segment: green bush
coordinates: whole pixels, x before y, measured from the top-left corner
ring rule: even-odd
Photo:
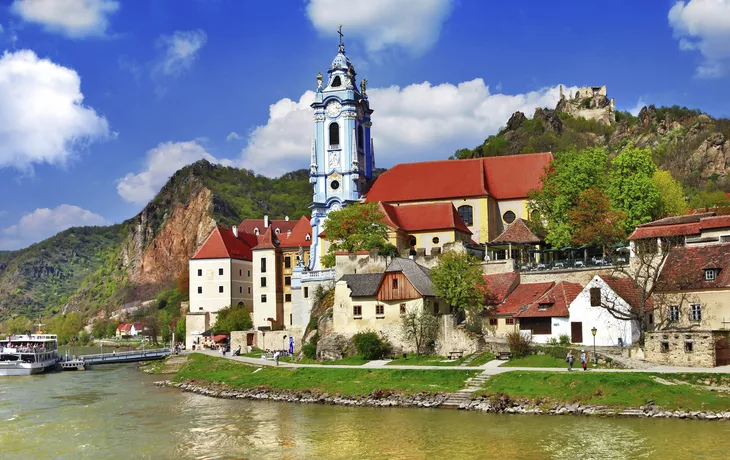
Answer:
[[[565,334],[561,334],[559,337],[559,344],[566,347],[571,345],[571,339],[569,335]]]
[[[302,347],[302,351],[304,355],[308,358],[313,360],[317,358],[317,344],[319,337],[316,331],[312,337],[309,342],[305,343]]]
[[[563,346],[544,346],[546,347],[541,347],[541,351],[547,355],[559,359],[565,359],[568,353],[568,348]]]
[[[388,352],[389,348],[388,343],[379,337],[377,333],[373,332],[362,332],[353,336],[353,341],[358,355],[364,359],[371,360],[380,359]]]
[[[531,354],[531,338],[520,333],[520,331],[514,331],[507,334],[507,339],[512,356],[516,358],[526,356]]]

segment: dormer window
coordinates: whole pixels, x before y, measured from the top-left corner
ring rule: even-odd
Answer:
[[[311,239],[311,237],[308,233],[305,237],[306,242],[307,241],[310,241]]]
[[[257,228],[254,229],[254,233],[257,237],[260,233],[258,228]]]
[[[278,228],[275,229],[275,234],[279,235],[278,234],[280,233],[280,229]]]
[[[704,272],[704,280],[707,281],[714,281],[717,277],[718,273],[717,269],[711,268],[713,269],[705,269]]]
[[[553,305],[549,303],[540,303],[538,306],[538,311],[545,311],[550,307]]]
[[[335,76],[332,82],[331,86],[334,87],[339,87],[342,85],[340,76]]]

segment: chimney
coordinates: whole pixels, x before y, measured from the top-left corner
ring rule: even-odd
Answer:
[[[268,215],[265,215],[264,218],[264,228],[268,228],[269,226],[269,220]]]
[[[289,222],[287,221],[289,221],[289,216],[285,216],[285,221]]]
[[[232,230],[235,237],[238,238],[238,230],[237,226],[233,225],[235,226],[232,226]]]

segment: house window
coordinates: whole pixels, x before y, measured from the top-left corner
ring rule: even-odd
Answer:
[[[439,244],[440,239],[438,238],[440,237],[433,237],[432,239],[432,243],[435,244]]]
[[[383,316],[384,314],[384,305],[382,305],[378,304],[377,306],[376,304],[375,310],[376,316]]]
[[[291,302],[291,294],[285,294],[285,302]]]
[[[705,269],[704,272],[704,280],[707,281],[714,281],[716,278],[717,274],[715,269]]]
[[[242,269],[239,269],[239,277],[242,276]]]
[[[261,268],[261,272],[264,273],[266,272],[266,259],[262,257],[260,266]]]
[[[685,353],[692,353],[693,351],[693,342],[691,341],[685,341],[684,347]]]
[[[223,268],[219,268],[219,276],[222,276],[223,274]]]
[[[392,281],[392,287],[393,289],[397,289],[398,287],[398,279],[396,278],[395,277]]]
[[[290,286],[291,284],[291,278],[290,276],[286,276],[284,280],[284,284],[287,286]]]
[[[251,271],[249,270],[247,270],[247,277],[249,277],[250,279],[251,275]]]
[[[239,287],[239,293],[242,294],[242,287],[243,286]]]
[[[354,305],[356,306],[353,306],[353,316],[356,317],[361,317],[362,315],[362,306],[358,305]]]
[[[402,315],[406,313],[406,305],[405,303],[401,303],[400,306],[400,314]]]
[[[496,318],[489,318],[489,325],[491,326],[495,326],[495,328],[498,324],[498,319]]]
[[[505,324],[508,325],[514,325],[514,318],[506,318],[505,320]]]
[[[224,292],[224,288],[223,286],[219,286],[219,293],[223,293]]]
[[[198,269],[197,271],[197,275],[200,276],[202,276],[202,269]]]
[[[670,306],[669,309],[669,321],[674,322],[679,321],[680,317],[680,313],[679,306]]]
[[[515,212],[511,211],[506,211],[503,215],[503,219],[505,223],[510,224],[514,222],[516,218]]]
[[[694,304],[690,305],[690,319],[691,321],[700,322],[702,318],[702,309],[701,304]]]
[[[440,310],[440,307],[438,302],[434,302],[434,314],[438,314]]]
[[[251,287],[248,287],[247,290],[248,294],[251,294]]]
[[[339,127],[339,123],[334,122],[329,125],[329,143],[330,147],[339,146],[339,133],[340,135]]]
[[[653,314],[649,314],[648,317],[648,323],[651,325],[653,325],[654,321],[654,318]]]
[[[304,287],[303,292],[304,290],[304,294],[303,296],[304,298],[308,298],[309,297],[308,293],[309,295],[309,289],[308,287]]]
[[[197,289],[197,293],[200,294],[202,294],[202,288],[200,285]]]
[[[291,268],[291,258],[290,256],[286,256],[284,259],[284,264],[285,268]]]
[[[593,307],[600,307],[601,305],[601,288],[599,287],[592,287],[594,288],[590,288],[590,305]]]
[[[463,205],[458,208],[458,213],[464,223],[468,226],[473,226],[473,210],[472,206],[468,205]]]
[[[665,341],[666,342],[661,342],[661,346],[660,351],[663,353],[667,353],[669,350],[669,343]]]
[[[261,277],[260,282],[260,287],[266,287],[267,285],[266,277]]]
[[[262,294],[261,297],[261,301],[262,303],[266,303],[267,301],[267,296],[266,294]]]

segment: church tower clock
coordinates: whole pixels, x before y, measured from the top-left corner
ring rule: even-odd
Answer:
[[[373,143],[371,139],[371,115],[373,111],[369,105],[367,94],[367,80],[362,80],[358,88],[355,67],[346,56],[340,25],[338,52],[333,60],[325,81],[321,73],[317,74],[317,89],[314,101],[311,106],[314,110],[314,135],[311,148],[310,181],[314,187],[311,219],[313,243],[310,249],[310,269],[320,269],[320,258],[326,249],[325,243],[317,236],[322,232],[327,213],[359,201],[366,184],[372,177],[374,165]]]

